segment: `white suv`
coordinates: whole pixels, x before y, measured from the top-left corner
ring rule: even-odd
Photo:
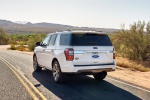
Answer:
[[[34,70],[37,71],[41,71],[42,67],[47,69],[52,70],[53,76],[54,81],[58,83],[61,82],[66,74],[76,74],[93,75],[96,80],[102,80],[106,77],[107,73],[107,71],[113,71],[116,69],[115,52],[111,42],[107,34],[103,32],[87,31],[65,31],[61,32],[57,32],[48,34],[46,38],[42,42],[38,42],[36,43],[37,47],[35,47],[33,58],[33,62]]]

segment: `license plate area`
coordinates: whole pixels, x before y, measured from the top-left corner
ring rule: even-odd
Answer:
[[[92,56],[91,54],[92,59],[99,59],[100,57],[98,53],[99,52],[92,52]]]

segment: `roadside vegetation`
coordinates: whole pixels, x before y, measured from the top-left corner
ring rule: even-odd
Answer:
[[[150,71],[150,68],[148,66],[149,66],[147,62],[147,66],[144,61],[143,62],[139,62],[134,60],[130,60],[127,58],[120,57],[116,57],[117,66],[119,66],[125,68],[129,68],[133,71],[137,71],[136,70],[143,72],[147,72]]]
[[[126,58],[129,60],[127,64],[127,62],[125,63],[123,59],[121,62],[117,62],[117,65],[123,67],[130,68],[142,71],[149,71],[150,65],[150,22],[146,23],[143,21],[144,22],[138,21],[140,22],[134,23],[131,25],[129,30],[127,30],[123,28],[121,30],[114,34],[111,34],[110,37],[117,52],[117,57],[121,57]],[[132,62],[134,63],[129,63],[130,60]]]
[[[37,45],[35,45],[37,41],[40,42],[45,38],[46,34],[44,33],[40,34],[35,33],[31,34],[12,34],[8,36],[10,37],[9,44],[11,44],[10,48],[8,48],[12,50],[27,51],[33,51],[35,46]]]
[[[44,34],[35,34],[37,33],[33,34],[33,35],[29,37],[28,43],[28,47],[30,51],[33,51],[36,45],[36,42],[41,42],[46,36],[46,34],[42,33]]]
[[[9,38],[8,34],[6,34],[4,30],[1,28],[0,29],[0,45],[4,45],[8,44]]]

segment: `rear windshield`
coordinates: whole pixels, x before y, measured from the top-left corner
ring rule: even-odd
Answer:
[[[66,34],[62,34],[60,38],[60,45],[64,45],[79,46],[112,46],[112,44],[108,36],[109,35],[98,34],[89,33],[85,34],[71,34],[73,35]]]

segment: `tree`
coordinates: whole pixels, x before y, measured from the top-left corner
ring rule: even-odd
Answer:
[[[4,45],[8,44],[9,38],[9,37],[1,27],[0,30],[0,45]]]
[[[46,34],[42,33],[43,34],[40,34],[35,33],[29,37],[28,44],[28,48],[32,51],[33,51],[36,45],[36,42],[40,42],[45,38]]]
[[[147,23],[147,24],[143,21],[144,22],[139,21],[136,23],[134,23],[130,25],[130,29],[128,30],[122,29],[116,34],[111,37],[114,45],[116,48],[117,52],[119,51],[120,54],[131,59],[136,60],[142,60],[140,61],[150,60],[150,31],[150,22]]]

